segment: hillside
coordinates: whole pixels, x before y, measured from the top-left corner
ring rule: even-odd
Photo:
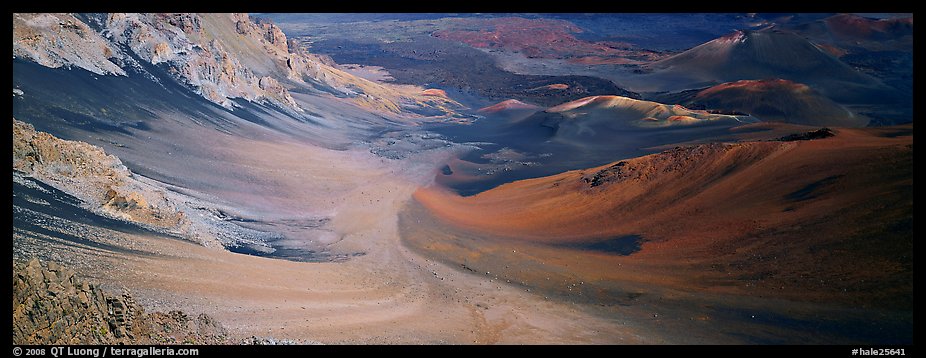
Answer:
[[[747,113],[764,121],[773,121],[814,126],[862,127],[868,124],[868,119],[853,113],[848,109],[823,96],[808,86],[783,79],[772,80],[742,80],[718,85],[700,91],[683,104],[728,113],[733,111]]]
[[[436,187],[418,190],[414,197],[421,209],[414,211],[421,222],[433,222],[444,229],[409,229],[411,245],[452,262],[516,277],[529,286],[547,287],[540,279],[546,274],[564,275],[609,287],[624,285],[661,285],[692,292],[725,292],[781,298],[909,309],[912,271],[912,235],[907,229],[912,222],[912,136],[909,127],[879,130],[839,129],[834,137],[813,140],[718,143],[676,148],[665,152],[541,178],[517,181],[468,197],[461,197]],[[534,270],[501,270],[495,262],[510,262],[512,267],[530,265]],[[621,255],[606,250],[631,249]],[[491,249],[496,244],[510,250]]]
[[[792,32],[770,27],[761,30],[737,31],[649,65],[653,72],[650,76],[642,76],[638,81],[653,81],[663,84],[663,90],[683,90],[726,82],[772,78],[778,78],[809,85],[835,101],[842,103],[876,103],[889,102],[893,99],[886,94],[892,90],[878,80],[858,71],[804,38]]]

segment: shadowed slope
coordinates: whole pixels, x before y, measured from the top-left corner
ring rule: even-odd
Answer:
[[[515,180],[540,177],[575,169],[601,165],[617,159],[627,158],[653,153],[660,147],[679,143],[702,142],[731,136],[730,128],[757,121],[748,115],[724,115],[689,109],[678,105],[670,105],[618,96],[590,96],[542,110],[536,109],[508,109],[492,113],[484,110],[486,118],[470,126],[436,127],[432,129],[458,142],[474,142],[480,149],[459,156],[461,160],[450,164],[451,174],[441,175],[436,179],[465,195],[473,194]]]
[[[743,112],[748,113],[764,121],[779,121],[789,123],[820,126],[861,127],[868,123],[868,118],[857,116],[847,109],[823,96],[806,85],[782,79],[772,80],[744,80],[718,85],[698,92],[687,104],[695,104],[699,107],[718,110]]]
[[[518,122],[513,128],[525,129],[536,127],[544,127],[553,131],[552,141],[571,143],[578,146],[613,144],[615,137],[629,132],[642,131],[656,131],[660,128],[672,127],[679,129],[689,127],[694,128],[712,126],[732,126],[745,122],[755,122],[748,116],[736,116],[713,114],[703,111],[690,110],[680,105],[669,105],[617,96],[592,96],[553,107]]]

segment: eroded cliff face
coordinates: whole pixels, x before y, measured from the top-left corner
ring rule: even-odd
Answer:
[[[394,114],[412,115],[416,108],[428,107],[448,113],[460,105],[446,97],[426,96],[419,88],[373,82],[344,72],[322,57],[292,47],[280,28],[268,22],[256,22],[246,14],[167,14],[114,13],[103,16],[85,16],[94,27],[71,14],[14,14],[14,56],[36,62],[47,67],[77,67],[101,75],[131,75],[124,69],[131,68],[144,74],[147,70],[136,59],[163,68],[168,74],[206,99],[229,109],[237,107],[233,99],[273,105],[297,114],[305,112],[289,92],[296,87],[320,95],[335,95],[366,109]]]

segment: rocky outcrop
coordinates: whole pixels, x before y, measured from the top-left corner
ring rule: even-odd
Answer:
[[[32,125],[13,119],[13,170],[46,182],[90,203],[94,209],[98,209],[111,216],[167,229],[179,230],[188,225],[183,213],[165,194],[163,190],[138,181],[119,159],[112,155],[108,155],[100,148],[83,142],[62,140],[44,132],[37,132]]]
[[[126,75],[125,71],[118,65],[112,61],[122,59],[122,55],[111,42],[83,22],[69,14],[13,14],[13,56],[29,59],[44,66],[53,68],[66,67],[77,67],[101,75]]]
[[[831,137],[836,134],[830,129],[825,127],[817,130],[801,133],[792,134],[778,138],[777,141],[791,141],[812,140],[821,139]]]
[[[27,263],[13,264],[13,344],[173,344],[180,343],[203,344],[228,344],[227,331],[209,315],[201,314],[192,318],[180,311],[146,313],[125,288],[121,294],[109,294],[95,284],[82,279],[73,271],[53,262],[43,265],[35,257]]]
[[[282,53],[289,53],[287,38],[280,28],[270,22],[262,21],[257,23],[265,40]]]
[[[284,98],[289,95],[286,89],[282,85],[281,83],[272,77],[268,76],[264,76],[259,79],[258,84],[259,88],[269,94],[275,97],[280,98]]]
[[[35,131],[32,125],[19,121],[13,118],[13,177],[22,176],[31,177],[79,199],[83,208],[101,215],[138,224],[152,230],[184,238],[201,245],[214,248],[239,246],[243,242],[252,245],[266,246],[265,240],[277,237],[275,233],[250,229],[231,223],[216,205],[169,189],[162,183],[132,173],[117,157],[107,154],[100,148],[83,142],[62,140],[47,133]]]

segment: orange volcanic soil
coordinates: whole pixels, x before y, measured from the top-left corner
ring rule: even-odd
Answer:
[[[585,57],[570,58],[569,62],[587,65],[603,65],[607,64],[612,65],[638,65],[648,63],[644,61],[637,60],[621,57],[613,57],[591,56],[583,56]]]
[[[593,168],[511,183],[465,198],[435,186],[414,193],[415,220],[436,222],[442,229],[407,229],[405,241],[442,259],[478,269],[491,267],[530,287],[546,288],[565,294],[582,291],[587,295],[657,286],[690,292],[708,292],[903,309],[912,309],[912,126],[873,129],[836,129],[833,137],[812,140],[717,143],[685,147]],[[638,251],[626,256],[580,248],[629,235],[635,235],[642,240]],[[568,277],[596,288],[584,291],[548,284],[553,279]],[[532,270],[501,268],[494,261]]]
[[[698,93],[698,97],[708,96],[729,89],[739,89],[758,92],[781,89],[797,92],[805,92],[811,90],[808,86],[798,83],[781,79],[769,79],[767,80],[743,80],[721,84],[704,90]]]
[[[426,89],[420,92],[424,96],[429,96],[442,97],[446,98],[448,97],[446,91],[439,89]]]
[[[848,54],[848,51],[839,47],[835,45],[829,44],[824,44],[820,43],[822,44],[817,44],[818,47],[830,55],[838,58]]]
[[[528,19],[516,17],[480,19],[454,19],[452,28],[435,31],[432,36],[446,40],[462,42],[474,47],[502,49],[519,52],[529,57],[567,59],[575,57],[588,59],[581,63],[594,64],[633,63],[653,61],[661,57],[658,53],[647,50],[638,49],[630,44],[619,42],[590,42],[578,39],[572,34],[582,32],[582,29],[568,21],[549,19]]]
[[[528,91],[547,90],[566,90],[570,88],[570,86],[566,84],[558,83],[556,83],[531,89]]]

